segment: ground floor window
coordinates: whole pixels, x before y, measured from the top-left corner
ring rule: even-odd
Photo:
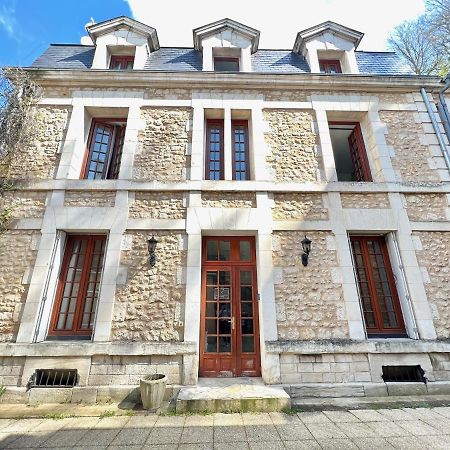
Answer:
[[[390,262],[386,242],[384,236],[350,236],[355,268],[367,333],[369,337],[406,337],[405,327],[398,295]]]
[[[49,331],[49,337],[65,337],[90,338],[92,334],[100,287],[100,281],[103,265],[106,240],[106,235],[68,235],[62,264],[59,275],[57,289]]]

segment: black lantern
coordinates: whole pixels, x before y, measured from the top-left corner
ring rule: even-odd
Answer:
[[[305,235],[305,237],[301,242],[303,251],[302,258],[302,263],[305,268],[308,264],[308,260],[309,254],[311,250],[311,245],[312,241]]]
[[[156,263],[157,258],[155,252],[158,242],[152,234],[152,237],[148,239],[148,243],[149,263],[151,267],[154,267]]]

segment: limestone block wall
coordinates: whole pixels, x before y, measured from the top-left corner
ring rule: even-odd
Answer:
[[[256,208],[256,194],[249,192],[202,192],[202,207],[229,208]]]
[[[139,385],[139,380],[145,376],[157,373],[162,373],[166,375],[168,384],[180,384],[182,372],[182,356],[163,356],[159,355],[137,356],[121,356],[97,355],[92,357],[88,382],[90,386],[105,385]]]
[[[263,113],[264,118],[268,125],[269,131],[265,133],[265,140],[271,151],[266,157],[267,164],[271,167],[274,174],[275,181],[282,182],[292,181],[299,182],[312,182],[317,181],[318,177],[319,164],[318,159],[315,155],[316,134],[314,133],[312,123],[314,119],[310,112],[298,110],[287,110],[279,109],[275,110],[265,109]]]
[[[391,159],[393,167],[404,182],[440,182],[438,172],[430,167],[429,162],[431,155],[430,150],[428,145],[424,145],[422,138],[424,132],[422,124],[415,119],[415,113],[412,111],[380,111],[379,114],[381,120],[387,127],[386,143],[392,146],[395,154]]]
[[[33,145],[27,146],[17,155],[15,155],[9,168],[9,178],[21,180],[40,179],[53,179],[60,160],[60,147],[65,135],[71,111],[70,107],[56,106],[40,106],[36,108],[34,120],[36,133]]]
[[[335,272],[339,270],[336,251],[327,249],[327,239],[334,239],[330,232],[308,232],[308,237],[312,240],[313,245],[309,263],[307,267],[303,267],[301,260],[303,232],[292,231],[274,232],[273,262],[275,273],[275,294],[277,313],[278,339],[283,340],[294,340],[327,339],[333,338],[340,339],[348,338],[348,326],[345,314],[345,310],[341,280],[335,277]]]
[[[328,211],[324,204],[323,198],[322,194],[279,193],[275,193],[273,197],[274,199],[274,206],[272,210],[272,216],[274,220],[296,220],[300,219],[315,220],[328,220]]]
[[[7,208],[11,208],[12,219],[33,218],[38,218],[43,217],[45,209],[46,198],[47,192],[43,191],[24,191],[20,190],[8,191],[0,193],[0,211]]]
[[[130,198],[129,217],[134,218],[170,219],[183,219],[186,215],[186,209],[183,204],[183,194],[173,192],[169,193],[155,192],[144,192],[138,191],[134,193],[134,199],[132,192],[129,196]]]
[[[159,242],[156,251],[158,259],[155,268],[149,268],[147,244],[148,233],[136,231],[128,231],[124,237],[126,249],[122,251],[121,263],[122,285],[117,287],[115,301],[111,335],[111,341],[179,341],[183,339],[185,290],[183,272],[186,265],[186,252],[184,248],[184,235],[176,232],[160,232],[154,233],[156,238]]]
[[[27,296],[29,280],[36,257],[36,243],[39,238],[40,233],[36,231],[20,230],[9,230],[0,235],[0,342],[13,342],[17,334],[23,307]]]
[[[191,134],[188,130],[188,121],[191,120],[192,112],[190,108],[142,108],[141,116],[145,123],[144,129],[139,132],[138,137],[139,146],[134,161],[134,178],[139,180],[176,181],[186,179],[186,173],[190,160],[187,155],[187,146],[191,141]]]
[[[371,208],[379,209],[383,209],[390,208],[389,198],[387,193],[362,194],[346,193],[342,194],[340,195],[343,208],[354,208],[373,209]]]
[[[115,191],[99,191],[97,192],[93,191],[89,192],[83,191],[66,191],[64,199],[64,206],[81,207],[114,207],[116,195]]]
[[[450,339],[450,232],[414,232],[413,236],[420,241],[420,250],[416,250],[417,259],[420,266],[425,284],[425,288],[428,300],[431,305],[437,337],[441,339]]]
[[[435,194],[431,193],[429,194],[409,194],[405,195],[406,205],[408,217],[412,221],[445,221],[450,220],[450,214],[448,216],[449,206],[446,194]]]
[[[25,357],[0,357],[0,386],[20,386],[25,362]]]
[[[446,381],[450,380],[450,353],[430,353],[429,355],[433,369],[433,373],[436,381]]]
[[[367,354],[342,354],[337,353],[333,354],[280,354],[281,383],[338,383],[361,382],[371,382],[370,366]]]

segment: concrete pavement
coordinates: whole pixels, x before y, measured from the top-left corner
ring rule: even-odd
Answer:
[[[151,414],[130,416],[65,418],[57,420],[49,418],[19,419],[0,419],[0,448],[117,449],[193,450],[290,449],[395,449],[450,449],[450,407],[429,408],[367,409],[312,412],[302,412],[294,414],[274,413],[246,413],[176,416]]]

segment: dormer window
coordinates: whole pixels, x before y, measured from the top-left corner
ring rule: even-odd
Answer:
[[[214,57],[214,71],[223,72],[239,72],[239,58],[219,57]]]
[[[340,61],[339,60],[323,59],[319,59],[319,63],[320,71],[321,73],[330,74],[335,74],[342,73]]]
[[[134,56],[128,55],[112,55],[110,61],[110,67],[108,68],[115,70],[131,70],[133,69],[134,61]]]

